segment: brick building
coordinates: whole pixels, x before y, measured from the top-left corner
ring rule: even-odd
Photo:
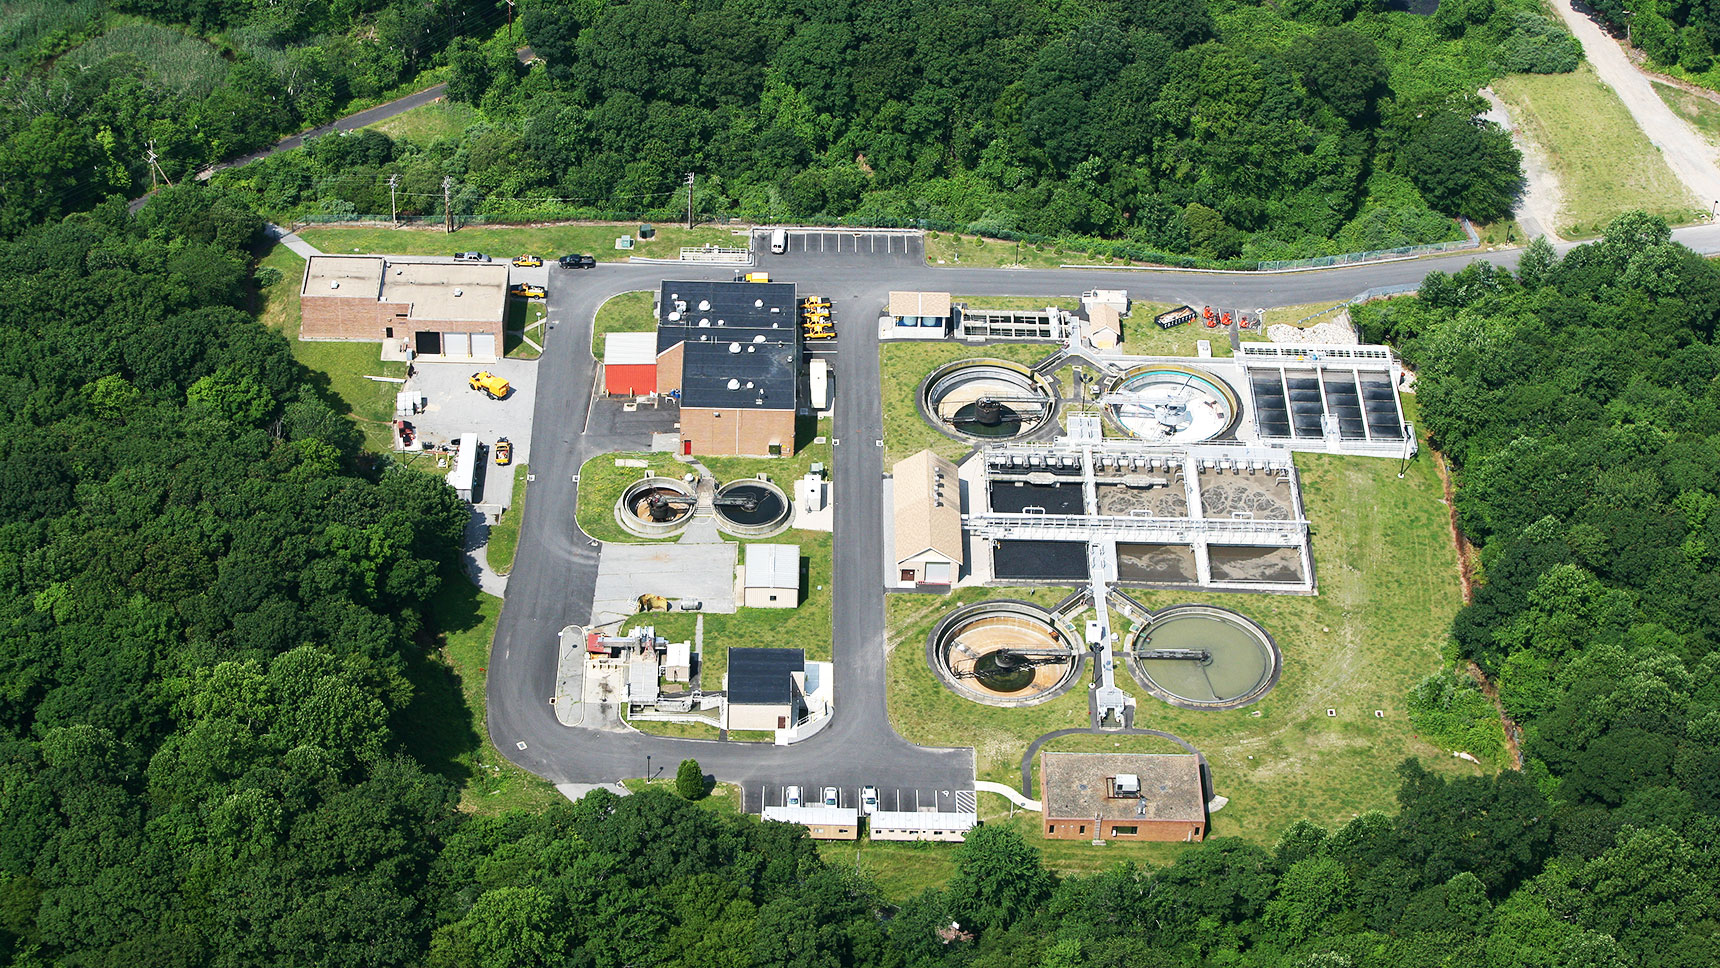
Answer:
[[[1041,780],[1045,835],[1048,839],[1190,841],[1203,840],[1207,830],[1206,798],[1200,756],[1189,754],[1178,755],[1047,752],[1041,755]]]
[[[664,282],[659,299],[657,341],[657,392],[678,398],[680,409],[681,452],[686,455],[786,456],[795,451],[795,420],[800,400],[801,347],[795,285],[775,283]]]
[[[507,264],[426,263],[392,262],[380,257],[314,256],[307,261],[302,284],[300,340],[402,341],[413,349],[420,361],[493,362],[501,356],[509,271]]]

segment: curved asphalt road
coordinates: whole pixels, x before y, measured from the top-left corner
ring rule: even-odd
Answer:
[[[891,289],[920,289],[979,295],[1070,296],[1092,288],[1127,288],[1136,300],[1253,307],[1341,301],[1368,288],[1413,284],[1435,269],[1454,271],[1475,260],[1513,267],[1518,250],[1280,274],[1120,270],[1030,270],[927,267],[917,238],[905,253],[899,235],[889,256],[870,252],[865,234],[854,253],[854,233],[844,232],[849,250],[839,254],[760,255],[760,267],[808,292],[830,295],[843,319],[834,370],[836,406],[834,647],[836,703],[833,721],[822,733],[789,747],[677,739],[561,726],[552,709],[560,628],[589,620],[599,548],[574,525],[577,487],[572,480],[585,458],[638,445],[637,439],[582,434],[597,370],[589,353],[591,324],[598,305],[616,292],[656,289],[665,278],[731,279],[732,268],[610,263],[582,272],[552,268],[549,318],[557,321],[539,366],[534,428],[533,483],[516,561],[488,668],[488,725],[493,741],[509,760],[557,783],[602,783],[644,775],[647,753],[662,767],[690,757],[719,779],[743,784],[752,810],[759,785],[786,784],[969,789],[975,776],[971,751],[921,749],[899,738],[889,723],[885,702],[884,661],[882,458],[878,355],[873,324]],[[1720,226],[1701,226],[1676,232],[1676,239],[1702,252],[1720,251]]]

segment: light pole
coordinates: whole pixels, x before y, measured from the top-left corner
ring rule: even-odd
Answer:
[[[651,780],[651,754],[647,754],[647,769],[645,775],[645,779],[648,784]]]

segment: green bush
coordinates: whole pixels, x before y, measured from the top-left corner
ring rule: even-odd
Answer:
[[[1408,704],[1412,725],[1428,741],[1450,750],[1467,752],[1488,765],[1497,767],[1502,764],[1504,749],[1503,728],[1496,709],[1471,678],[1453,669],[1434,673],[1423,680],[1410,692]]]

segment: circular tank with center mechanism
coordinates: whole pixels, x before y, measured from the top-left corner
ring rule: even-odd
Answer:
[[[1125,660],[1131,674],[1147,690],[1180,709],[1237,709],[1257,701],[1276,684],[1281,670],[1281,654],[1270,636],[1257,624],[1236,612],[1208,605],[1180,605],[1155,613],[1151,621],[1137,627],[1129,641]]]
[[[1199,368],[1174,364],[1149,364],[1132,368],[1114,381],[1101,398],[1104,414],[1111,424],[1131,437],[1166,443],[1191,443],[1223,437],[1233,431],[1241,411],[1240,401],[1234,390],[1222,379]]]
[[[918,403],[924,418],[941,432],[960,439],[1005,440],[1028,436],[1049,424],[1055,425],[1057,390],[1052,381],[1022,365],[1002,360],[978,358],[953,361],[934,370],[919,387]]]
[[[965,698],[994,706],[1025,706],[1047,701],[1067,691],[1077,679],[1083,653],[1075,632],[1044,609],[1018,600],[992,600],[961,606],[942,619],[927,638],[927,659],[933,670],[949,689]]]
[[[757,537],[774,534],[786,528],[792,516],[792,506],[786,494],[771,481],[760,479],[744,479],[726,484],[716,490],[715,508],[719,529],[738,536]]]
[[[615,505],[615,519],[626,531],[644,537],[666,537],[681,531],[691,518],[695,502],[690,486],[674,478],[650,476],[634,482],[626,487]]]

